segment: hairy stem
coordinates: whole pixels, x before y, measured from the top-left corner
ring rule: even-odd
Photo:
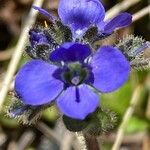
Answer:
[[[85,135],[86,145],[87,143],[87,149],[90,150],[100,150],[100,147],[96,137],[95,136]]]
[[[80,145],[81,149],[82,150],[88,150],[87,147],[85,138],[83,134],[81,133],[76,132],[75,134],[78,141]]]
[[[100,148],[96,137],[95,136],[85,135],[81,133],[76,133],[76,136],[78,140],[81,147],[81,150],[100,150]]]

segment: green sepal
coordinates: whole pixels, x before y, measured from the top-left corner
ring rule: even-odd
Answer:
[[[11,97],[13,98],[12,99],[8,106],[7,104],[5,111],[6,109],[6,114],[8,117],[16,119],[19,122],[25,124],[32,124],[36,122],[41,116],[42,112],[45,108],[48,108],[45,106],[32,106],[23,104],[21,100],[15,95]]]
[[[88,124],[89,124],[88,119],[82,120],[75,119],[68,117],[64,115],[63,114],[62,120],[63,118],[63,122],[67,129],[72,132],[79,132],[86,128]]]
[[[150,56],[148,51],[150,46],[150,42],[146,41],[142,38],[137,36],[135,37],[134,35],[130,35],[123,38],[123,39],[118,42],[118,44],[116,44],[116,47],[120,49],[128,60],[129,60],[130,64],[133,69],[142,70],[148,69],[150,66]]]
[[[98,136],[105,132],[109,132],[114,129],[115,126],[117,121],[117,118],[115,113],[109,110],[101,109],[103,108],[98,108],[91,116],[90,122],[87,127],[87,129],[86,127],[83,131],[83,133],[89,134],[94,136]]]
[[[94,113],[90,115],[84,120],[79,120],[75,119],[65,116],[63,116],[63,121],[65,125],[68,130],[74,132],[78,132],[82,131],[85,134],[93,135],[94,136],[98,136],[103,133],[111,131],[115,126],[117,121],[117,118],[114,112],[108,110],[104,110],[100,108],[98,108]]]

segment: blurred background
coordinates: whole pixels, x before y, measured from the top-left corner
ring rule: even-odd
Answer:
[[[135,89],[140,85],[142,86],[140,93],[140,97],[136,106],[134,113],[130,119],[127,126],[120,150],[150,150],[150,137],[149,133],[150,129],[150,69],[146,70],[133,70],[129,80],[121,89],[113,93],[105,95],[106,94],[102,95],[101,101],[102,105],[107,108],[116,112],[117,116],[117,121],[115,129],[111,132],[105,132],[98,138],[101,146],[101,150],[110,150],[115,140],[116,134],[117,129],[122,120],[124,114],[129,105],[131,99]],[[44,111],[40,120],[36,124],[31,126],[25,125],[19,123],[14,119],[9,119],[2,110],[0,114],[0,150],[69,150],[73,149],[76,150],[81,150],[76,140],[74,140],[74,134],[67,131],[61,122],[56,108],[52,107]],[[0,90],[5,77],[8,65],[13,54],[23,26],[32,4],[34,0],[0,0]],[[121,38],[128,34],[133,34],[142,37],[149,42],[150,38],[150,15],[145,15],[137,20],[130,26],[126,28],[122,29],[117,32],[117,38]],[[126,11],[134,14],[150,4],[150,0],[136,0],[135,4],[125,10]],[[42,7],[57,15],[58,0],[45,0]],[[103,3],[107,11],[119,3],[120,4],[123,0],[103,0]],[[39,14],[37,19],[36,24],[44,25],[44,20],[47,19],[40,15]],[[28,60],[27,55],[23,55],[18,67],[18,68]],[[12,96],[8,95],[3,107],[4,110],[6,106],[11,101],[11,97]],[[115,42],[116,39],[110,37],[108,42]],[[10,86],[9,94],[13,90]],[[130,2],[131,0],[125,0]]]

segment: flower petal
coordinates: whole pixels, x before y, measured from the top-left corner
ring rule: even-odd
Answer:
[[[44,15],[46,17],[50,20],[53,20],[51,21],[58,19],[56,17],[52,15],[47,11],[46,10],[39,7],[33,5],[32,8],[40,12],[40,14]]]
[[[32,46],[33,47],[37,44],[48,44],[49,42],[45,34],[44,36],[44,33],[39,31],[34,30],[30,30],[29,33],[30,36],[29,39]]]
[[[132,23],[132,15],[128,13],[121,13],[112,19],[107,23],[106,24],[104,27],[104,31],[102,32],[109,34],[111,34],[116,28],[120,28],[128,26]]]
[[[59,16],[64,24],[70,26],[72,30],[73,33],[78,34],[84,34],[82,33],[86,31],[83,29],[90,27],[88,26],[96,24],[100,21],[104,19],[105,11],[103,6],[99,0],[64,0],[60,0],[59,6],[58,8],[58,12]],[[75,33],[76,32],[78,33]]]
[[[15,85],[15,90],[17,94],[20,98],[25,104],[34,105],[40,105],[48,103],[55,99],[63,89],[63,83],[59,80],[56,79],[53,74],[56,72],[57,68],[56,66],[52,65],[49,64],[41,60],[32,60],[23,66],[17,74],[16,76]]]
[[[67,88],[57,100],[57,104],[60,110],[61,111],[66,115],[72,118],[79,119],[85,119],[86,116],[91,113],[95,111],[99,104],[99,96],[90,89],[89,88],[86,84],[84,84],[77,87],[71,87]]]
[[[56,62],[62,62],[60,61],[68,62],[83,61],[84,61],[84,59],[88,57],[91,53],[91,52],[90,48],[86,45],[84,45],[77,43],[70,43],[72,42],[68,43],[70,42],[66,43],[62,45],[50,54],[50,60]]]
[[[130,71],[130,65],[129,63],[122,53],[116,48],[109,46],[102,46],[93,57],[91,61],[91,65],[93,68],[92,73],[93,71],[94,77],[94,81],[93,86],[102,92],[111,92],[117,89],[121,86],[127,81]]]

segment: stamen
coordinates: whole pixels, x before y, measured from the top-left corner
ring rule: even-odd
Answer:
[[[47,29],[48,27],[48,25],[45,19],[44,24]]]

